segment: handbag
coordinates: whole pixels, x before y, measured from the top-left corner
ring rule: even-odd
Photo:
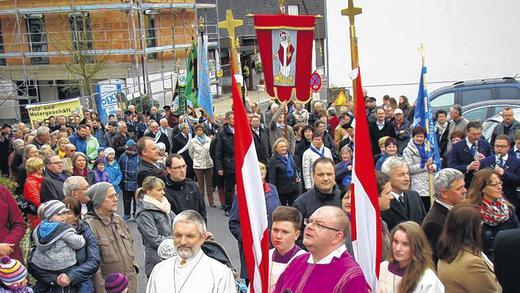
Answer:
[[[16,200],[18,206],[23,214],[26,215],[30,214],[31,215],[37,215],[38,207],[33,203],[20,196],[18,196],[18,197]]]

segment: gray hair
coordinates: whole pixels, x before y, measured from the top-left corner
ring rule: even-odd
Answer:
[[[189,128],[189,127],[188,123],[181,123],[179,126],[179,130],[181,131],[185,129],[185,128]]]
[[[175,227],[176,222],[191,223],[198,224],[200,233],[204,236],[205,235],[207,231],[206,224],[203,218],[197,211],[193,210],[185,210],[175,216],[172,226],[174,231]]]
[[[23,150],[23,156],[24,160],[26,158],[28,154],[31,149],[36,148],[37,150],[37,147],[33,144],[29,144],[25,146]]]
[[[12,144],[14,149],[16,150],[20,149],[24,147],[25,143],[23,140],[24,139],[15,139]]]
[[[119,128],[125,126],[126,126],[126,122],[122,121],[120,121],[117,123],[118,127]]]
[[[464,179],[465,177],[463,173],[458,170],[451,168],[446,168],[441,170],[435,175],[434,180],[434,193],[435,197],[439,199],[441,195],[441,189],[446,189],[450,187],[453,183],[455,180]]]
[[[35,136],[39,137],[43,135],[50,134],[50,129],[48,127],[44,126],[39,126],[41,127],[38,127],[36,131]]]
[[[78,190],[80,187],[80,183],[82,180],[86,182],[85,178],[84,178],[81,176],[71,176],[66,179],[63,184],[63,194],[66,196],[70,196],[71,194],[74,190]]]
[[[406,166],[408,169],[408,165],[406,162],[404,158],[396,157],[391,157],[386,159],[382,165],[381,170],[381,171],[389,176],[390,176],[392,171],[396,168],[400,168]]]

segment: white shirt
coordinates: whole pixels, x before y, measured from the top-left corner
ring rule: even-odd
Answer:
[[[404,193],[401,193],[399,194],[392,191],[391,194],[398,202],[402,196],[404,200]]]
[[[316,153],[309,147],[303,154],[302,159],[302,172],[304,181],[304,185],[306,189],[311,189],[314,184],[313,177],[312,166],[315,161],[320,158],[320,155]],[[322,148],[317,151],[319,152],[323,151],[324,157],[328,158],[333,159],[331,150],[326,147],[322,144]]]
[[[146,293],[188,293],[192,292],[217,293],[236,293],[235,283],[233,275],[230,269],[223,264],[207,256],[200,250],[195,257],[190,260],[184,265],[180,265],[181,258],[177,256],[168,259],[161,262],[154,267],[147,284]]]
[[[446,203],[440,200],[436,199],[435,198],[435,202],[436,202],[445,207],[449,210],[450,210],[454,207],[453,206]]]
[[[312,254],[309,254],[309,257],[307,262],[310,264],[330,264],[334,257],[339,258],[346,250],[346,246],[343,244],[333,251],[328,255],[319,261],[317,262],[314,261]]]
[[[467,145],[470,150],[471,150],[473,145],[475,144],[473,143],[471,143],[466,136],[465,140]],[[478,152],[478,148],[476,151]]]

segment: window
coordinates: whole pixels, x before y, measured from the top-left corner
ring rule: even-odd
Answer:
[[[497,89],[500,97],[503,99],[519,99],[520,97],[520,88],[514,87],[498,87]]]
[[[299,6],[297,5],[292,4],[287,6],[287,14],[290,15],[299,15]]]
[[[492,91],[491,89],[476,89],[474,90],[465,90],[461,91],[461,104],[462,106],[467,105],[478,102],[493,100],[493,96]]]
[[[157,46],[157,39],[156,34],[155,19],[153,15],[145,15],[146,19],[145,18],[146,32],[146,47],[149,48],[153,48]],[[150,59],[156,59],[157,57],[157,53],[153,52],[155,53],[151,53],[147,54],[147,58]]]
[[[3,36],[1,22],[0,24],[0,53],[4,53],[4,47]],[[0,66],[5,66],[6,64],[6,59],[4,58],[0,58]]]
[[[488,107],[484,107],[482,108],[478,108],[470,110],[467,112],[463,113],[463,116],[470,121],[479,121],[484,122],[487,117]]]
[[[44,26],[45,28],[43,15],[28,15],[26,19],[27,28],[28,34],[29,47],[31,52],[48,52],[48,47]],[[49,64],[49,57],[32,57],[31,60],[32,64]]]
[[[449,92],[436,97],[432,100],[431,101],[431,107],[436,109],[440,109],[449,110],[450,106],[454,104],[455,104],[455,93],[453,92]]]
[[[92,34],[90,26],[90,19],[88,13],[76,13],[70,14],[69,21],[70,21],[72,36],[73,49],[77,51],[93,50],[93,41]],[[74,54],[77,63],[81,62],[83,58],[89,63],[93,63],[93,56],[86,55],[84,52],[80,54]]]

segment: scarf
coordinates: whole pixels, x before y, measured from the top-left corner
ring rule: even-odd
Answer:
[[[199,142],[203,145],[206,141],[206,136],[204,133],[202,136],[198,136],[198,134],[196,137]]]
[[[293,160],[290,154],[287,154],[287,156],[281,156],[277,154],[276,157],[284,164],[286,175],[287,177],[292,179],[294,176],[294,169],[292,165]]]
[[[145,194],[142,200],[153,205],[160,209],[160,210],[166,214],[169,214],[171,210],[171,206],[169,202],[166,197],[163,196],[160,202],[159,200]]]
[[[309,148],[315,153],[319,155],[321,158],[325,157],[324,153],[325,151],[325,149],[322,145],[321,149],[318,149],[316,148],[311,144]]]
[[[268,182],[267,184],[264,180],[263,185],[263,189],[265,194],[266,194],[271,191],[271,187],[270,186]]]
[[[512,210],[504,199],[501,198],[491,201],[487,199],[483,199],[480,204],[480,211],[483,222],[491,226],[496,226],[509,220],[512,215]]]
[[[88,173],[88,169],[86,166],[83,170],[83,171],[78,170],[77,168],[73,168],[73,175],[76,176],[81,176],[85,178],[87,178]]]
[[[421,157],[420,167],[423,168],[424,168],[426,163],[429,158],[429,156],[425,149],[425,147],[424,143],[421,145],[419,145],[414,142],[413,142],[417,149],[418,149],[420,157]]]

